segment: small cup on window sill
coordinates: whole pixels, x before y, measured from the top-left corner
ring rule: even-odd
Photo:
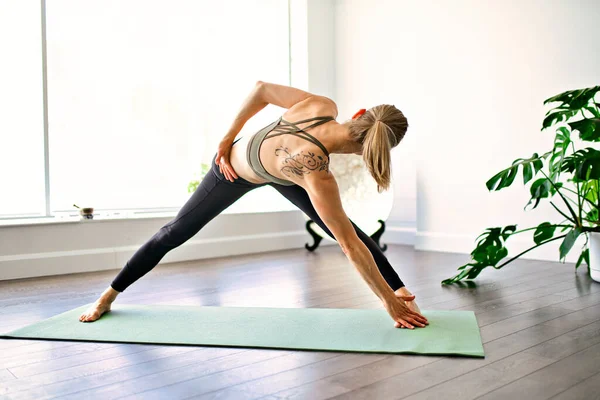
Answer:
[[[76,205],[74,205],[75,207],[79,209],[79,213],[81,217],[81,219],[93,219],[93,214],[94,208],[88,207],[81,208]]]
[[[94,208],[81,208],[80,210],[80,214],[83,219],[93,219],[93,212]]]

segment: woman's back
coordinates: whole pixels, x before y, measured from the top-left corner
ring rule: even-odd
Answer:
[[[276,129],[274,124],[270,124],[277,132],[271,131],[261,143],[254,141],[254,145],[250,148],[253,137],[259,132],[243,137],[232,147],[230,161],[234,169],[239,176],[253,183],[260,183],[269,182],[266,178],[258,175],[255,171],[260,165],[251,166],[248,162],[248,156],[260,146],[259,150],[257,155],[264,170],[278,180],[289,181],[290,174],[299,174],[298,169],[294,167],[300,162],[312,168],[316,165],[327,167],[329,160],[327,150],[335,145],[335,137],[329,134],[333,125],[337,125],[337,106],[331,101],[308,99],[290,108],[283,114],[282,119],[291,123],[312,119],[307,122],[295,125],[301,130],[305,130],[308,135],[302,132],[298,135],[290,134],[276,134],[285,130],[296,131],[292,126],[282,127],[285,123],[279,124],[280,129]],[[331,121],[321,117],[332,117]]]

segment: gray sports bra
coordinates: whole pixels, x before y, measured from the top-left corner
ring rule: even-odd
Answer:
[[[329,156],[329,153],[323,144],[314,137],[305,131],[306,130],[336,119],[330,116],[324,117],[317,117],[299,121],[294,123],[286,121],[281,117],[267,126],[263,128],[251,137],[248,144],[246,157],[248,163],[255,173],[262,178],[271,182],[286,186],[291,186],[295,184],[290,181],[280,179],[268,173],[262,164],[259,157],[260,147],[263,141],[269,138],[284,134],[291,134],[307,140],[319,146],[326,156]],[[296,125],[312,121],[316,122],[302,129]],[[270,132],[275,132],[273,135],[267,136]]]

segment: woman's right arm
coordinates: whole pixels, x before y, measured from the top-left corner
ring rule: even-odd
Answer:
[[[227,132],[224,136],[219,145],[215,162],[219,167],[226,178],[231,181],[238,178],[229,161],[229,152],[232,144],[235,138],[249,119],[269,104],[277,105],[277,106],[288,109],[299,103],[309,99],[317,99],[331,104],[337,108],[332,100],[325,97],[313,94],[293,87],[258,81],[250,93],[244,101]]]
[[[306,175],[299,184],[305,188],[315,209],[325,224],[332,233],[344,252],[361,276],[371,289],[382,301],[388,312],[394,321],[410,329],[414,325],[424,327],[428,320],[419,313],[411,311],[402,300],[398,299],[381,274],[370,251],[357,235],[355,230],[343,209],[337,183],[329,172],[321,171],[318,173]]]
[[[277,106],[288,109],[301,102],[311,98],[317,98],[334,103],[325,97],[313,94],[293,87],[258,81],[253,89],[244,101],[224,139],[230,139],[232,142],[248,120],[269,104],[277,105]]]

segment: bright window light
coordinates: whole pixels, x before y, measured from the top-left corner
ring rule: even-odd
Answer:
[[[0,52],[2,59],[0,63],[0,219],[12,216],[39,216],[45,214],[44,143],[42,61],[41,11],[40,0],[1,0],[0,5]]]
[[[234,0],[207,1],[193,0],[113,0],[107,1],[53,0],[47,2],[48,99],[51,206],[53,211],[73,210],[72,204],[98,209],[137,209],[181,207],[189,197],[188,184],[201,170],[201,163],[209,163],[239,108],[257,80],[289,84],[289,34],[287,1],[277,0],[244,1]],[[0,23],[4,32],[0,41],[11,43],[23,31],[37,40],[31,50],[19,41],[15,48],[19,57],[28,57],[25,63],[18,62],[0,78],[10,82],[25,108],[7,122],[0,120],[4,137],[18,129],[20,145],[12,159],[20,161],[28,173],[7,162],[1,170],[17,171],[18,176],[9,188],[20,199],[31,197],[43,189],[43,166],[40,160],[40,142],[41,90],[40,73],[32,65],[39,62],[39,14],[27,13],[26,23],[0,11],[0,19],[11,24],[11,29]],[[294,208],[271,188],[261,188],[241,199],[235,210],[265,211]],[[250,121],[240,135],[249,135],[276,119],[284,110],[270,105]],[[21,208],[35,210],[36,203],[19,202],[0,210],[9,213]],[[0,101],[14,103],[15,95],[1,91]],[[14,79],[6,74],[24,74],[22,79]],[[24,0],[10,2],[25,8]],[[26,96],[21,92],[25,81]]]

